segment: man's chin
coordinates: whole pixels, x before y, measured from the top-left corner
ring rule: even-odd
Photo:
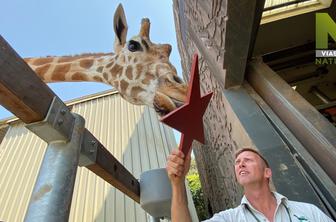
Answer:
[[[241,178],[237,180],[240,185],[243,186],[247,185],[252,182],[247,178]]]

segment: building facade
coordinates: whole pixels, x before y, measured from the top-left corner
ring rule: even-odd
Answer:
[[[117,92],[111,91],[90,96],[66,104],[72,108],[72,112],[79,114],[85,118],[85,127],[138,179],[141,173],[148,170],[165,167],[166,159],[171,149],[177,146],[172,130],[158,121],[156,114],[153,110],[143,106],[135,106],[123,100]],[[38,173],[46,148],[47,144],[34,134],[25,128],[22,122],[13,119],[2,122],[2,131],[3,137],[0,148],[0,221],[11,222],[23,221]],[[151,221],[150,216],[134,201],[84,167],[78,167],[69,221],[84,222],[100,221],[109,222],[140,222]],[[194,222],[198,221],[194,205],[189,192],[189,203]]]
[[[194,143],[194,151],[203,189],[209,216],[224,209],[232,208],[241,202],[242,190],[235,179],[233,164],[234,154],[241,147],[251,147],[259,150],[271,162],[274,189],[293,200],[309,202],[318,206],[333,218],[336,219],[336,172],[333,164],[336,160],[336,130],[335,126],[336,112],[336,69],[334,64],[315,64],[315,13],[327,13],[336,22],[336,1],[322,0],[304,0],[300,1],[280,0],[253,0],[247,1],[225,0],[216,0],[209,2],[197,0],[174,0],[173,4],[178,45],[185,79],[189,79],[189,75],[193,54],[198,52],[199,58],[201,89],[203,94],[213,91],[213,97],[204,116],[206,145]],[[335,46],[336,39],[330,39],[329,46]]]

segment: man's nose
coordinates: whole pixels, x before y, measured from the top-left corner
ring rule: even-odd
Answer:
[[[238,167],[241,168],[245,167],[246,166],[244,161],[242,161],[240,162]]]

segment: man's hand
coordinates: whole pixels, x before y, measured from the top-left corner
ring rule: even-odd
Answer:
[[[181,150],[175,149],[171,153],[168,157],[166,168],[168,175],[172,185],[172,194],[171,217],[171,222],[191,222],[191,219],[189,211],[185,185],[185,177],[190,167],[190,159],[191,161],[190,153],[186,158]]]
[[[174,149],[170,155],[168,157],[166,168],[168,175],[168,176],[170,180],[173,185],[179,185],[182,183],[184,184],[185,177],[189,170],[190,166],[191,157],[189,153],[189,155],[185,157],[182,151],[178,150],[179,149]]]

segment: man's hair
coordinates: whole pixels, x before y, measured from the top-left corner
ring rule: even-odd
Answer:
[[[238,150],[235,154],[235,159],[243,152],[248,151],[252,152],[258,155],[264,162],[267,168],[271,168],[270,167],[267,160],[256,150],[252,148],[248,147],[244,148],[242,148]]]

